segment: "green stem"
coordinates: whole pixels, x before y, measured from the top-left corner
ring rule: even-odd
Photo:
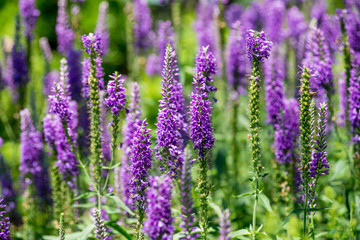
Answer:
[[[253,217],[252,221],[253,233],[252,232],[253,240],[257,239],[256,238],[256,231],[255,233],[256,229],[255,227],[256,225],[256,213],[258,198],[258,177],[259,176],[255,175],[255,196],[253,212]]]
[[[306,238],[307,232],[307,215],[308,209],[307,205],[308,199],[308,189],[307,185],[308,185],[306,181],[305,185],[306,184],[305,190],[305,194],[304,211],[303,228],[303,240],[307,239]]]
[[[199,158],[200,164],[200,176],[198,186],[198,188],[200,192],[199,196],[200,200],[200,220],[201,232],[203,239],[207,240],[208,222],[208,203],[207,199],[209,190],[207,184],[208,186],[207,179],[207,171],[208,169],[206,157],[201,157],[203,158]]]

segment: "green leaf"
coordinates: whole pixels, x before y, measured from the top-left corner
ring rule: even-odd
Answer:
[[[238,230],[236,231],[231,233],[232,238],[234,238],[240,236],[246,235],[250,235],[250,232],[246,229],[240,229],[242,230]]]
[[[80,232],[78,232],[67,234],[65,235],[65,239],[68,240],[84,240],[88,239],[88,235],[93,231],[94,227],[94,225],[92,224],[87,226]],[[48,240],[57,240],[60,238],[57,236],[43,236],[43,239]]]
[[[118,232],[123,235],[126,239],[130,240],[132,239],[131,235],[127,233],[128,232],[116,223],[114,222],[106,222],[105,224],[110,227],[114,230]]]
[[[121,162],[120,162],[116,164],[110,167],[111,166],[103,166],[100,168],[107,170],[111,170],[121,165]]]
[[[209,199],[209,205],[213,208],[215,212],[218,216],[220,218],[222,216],[222,212],[220,207],[211,201]]]
[[[106,194],[105,196],[110,199],[114,200],[119,206],[119,207],[127,212],[132,216],[136,216],[135,215],[122,200],[115,195],[113,194]]]
[[[244,193],[233,197],[240,198],[248,196],[252,196],[254,194],[251,192],[247,192],[249,193]]]
[[[270,202],[266,195],[262,194],[260,195],[259,196],[259,197],[262,201],[266,210],[272,213],[273,211],[271,207]]]
[[[283,223],[283,227],[289,220],[291,215],[294,214],[298,215],[304,211],[302,208],[298,208],[300,209],[295,209],[290,212],[288,216],[284,219]]]
[[[96,195],[96,192],[92,191],[88,191],[90,192],[86,192],[74,198],[73,201],[74,201],[84,198],[88,198],[93,196]]]

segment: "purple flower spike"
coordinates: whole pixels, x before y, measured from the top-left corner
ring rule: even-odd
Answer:
[[[171,178],[168,176],[162,177],[156,176],[150,178],[150,187],[147,192],[147,203],[148,207],[146,211],[147,219],[144,223],[143,231],[149,236],[151,240],[172,240],[174,231],[173,223],[174,219],[171,213],[171,195],[172,189],[171,182]]]
[[[33,37],[33,32],[38,18],[40,14],[40,12],[37,8],[36,10],[35,1],[33,0],[19,0],[19,7],[20,13],[24,20],[25,30],[26,35],[28,39],[32,39]]]
[[[87,35],[83,35],[81,38],[84,47],[86,52],[90,55],[95,54],[93,53],[100,55],[100,57],[103,53],[101,43],[101,36],[98,34],[90,33]]]
[[[99,11],[97,23],[95,33],[100,35],[101,37],[101,43],[102,51],[105,55],[108,52],[109,48],[109,31],[108,27],[107,20],[106,20],[108,12],[109,4],[107,1],[102,1],[99,6]]]
[[[5,210],[6,209],[6,205],[3,204],[3,200],[1,197],[0,202],[0,239],[5,240],[11,240],[11,234],[10,230],[12,226],[11,225],[9,217],[4,216],[7,214]]]
[[[348,114],[347,113],[347,93],[346,82],[344,78],[340,78],[338,81],[339,97],[339,110],[338,114],[337,123],[339,126],[344,127],[346,124]]]
[[[261,63],[270,56],[270,51],[272,47],[273,43],[270,41],[268,41],[265,35],[264,31],[258,32],[251,29],[250,29],[246,31],[247,35],[246,41],[247,51],[247,55],[249,59],[251,62],[256,61],[261,62]]]
[[[348,36],[348,41],[350,46],[354,51],[359,52],[360,52],[360,14],[354,11],[349,10],[348,9],[347,14],[345,21],[345,25]]]
[[[158,50],[160,54],[160,63],[161,67],[164,63],[165,59],[167,47],[170,43],[171,46],[174,46],[174,33],[173,29],[171,25],[171,21],[160,21],[158,25],[158,37],[157,35]]]
[[[180,226],[182,229],[182,234],[183,236],[182,240],[188,239],[186,240],[195,240],[199,234],[195,233],[196,228],[195,226],[195,222],[193,214],[194,214],[193,209],[192,184],[192,180],[191,173],[192,165],[194,161],[189,159],[189,156],[185,156],[184,164],[183,165],[180,180],[180,192],[181,212],[180,216],[181,220]]]
[[[123,85],[125,80],[124,79],[120,74],[115,74],[109,76],[112,80],[111,79],[108,83],[107,88],[107,97],[105,100],[107,107],[111,110],[112,114],[118,116],[119,112],[125,109],[126,99],[126,90]]]
[[[48,38],[44,37],[41,37],[39,40],[39,44],[43,54],[47,62],[50,62],[51,61],[53,56],[51,50],[51,48],[49,44]]]
[[[230,219],[230,213],[229,209],[226,209],[226,210],[222,212],[220,219],[220,235],[219,240],[230,240],[231,238],[231,223],[229,217]]]
[[[66,181],[69,186],[73,188],[75,186],[75,182],[76,176],[80,173],[77,167],[78,163],[72,151],[64,131],[62,123],[60,118],[56,115],[53,116],[48,113],[43,120],[44,136],[45,140],[51,149],[52,148],[57,154],[57,160],[55,164],[58,167],[63,179]]]
[[[28,109],[20,110],[21,127],[20,144],[20,150],[21,154],[20,161],[20,165],[19,169],[23,180],[26,185],[31,184],[35,176],[41,175],[42,171],[42,163],[41,165],[43,151],[42,153],[43,146],[41,134],[39,131],[36,131],[31,119],[30,113]]]
[[[141,52],[145,51],[149,48],[151,44],[149,36],[151,32],[152,26],[152,21],[151,12],[145,0],[134,0],[133,3],[133,9],[134,23],[133,28],[134,46],[135,52],[136,54],[140,54]]]
[[[55,114],[59,116],[61,120],[67,123],[70,121],[71,117],[71,112],[69,108],[69,106],[71,99],[68,93],[69,86],[68,85],[68,68],[67,63],[65,59],[61,59],[60,76],[60,81],[56,83],[54,83],[55,85],[53,89],[52,90],[52,94],[48,96],[49,106],[49,113],[51,113]]]
[[[359,57],[355,57],[353,61],[352,60],[352,65],[350,81],[350,85],[348,89],[349,95],[349,110],[348,114],[351,125],[352,132],[356,134],[357,133],[360,126],[360,61]],[[353,139],[354,144],[355,143],[359,143],[360,141],[359,137]]]
[[[326,131],[327,123],[327,107],[326,103],[322,103],[324,104],[320,104],[317,130],[316,136],[316,140],[314,142],[314,150],[312,154],[312,160],[310,163],[309,173],[309,177],[313,178],[317,178],[321,175],[328,175],[329,173],[329,163],[327,160],[327,154],[326,150],[327,146],[326,140],[327,130]]]
[[[273,54],[270,56],[268,61],[264,64],[265,82],[265,94],[267,114],[267,121],[274,126],[281,123],[282,115],[281,111],[284,109],[283,99],[284,95],[283,90],[283,84],[285,77],[285,63],[283,58],[279,52],[280,51],[276,48]]]
[[[124,202],[130,208],[134,209],[134,201],[130,194],[131,188],[130,184],[131,178],[130,168],[131,164],[130,159],[132,151],[132,143],[135,133],[137,129],[142,123],[141,119],[140,104],[139,106],[140,101],[139,84],[133,81],[130,96],[129,112],[126,117],[126,123],[122,129],[123,143],[123,151],[124,153],[122,159],[122,163],[119,174],[120,174],[119,179],[121,183],[120,189],[121,195]]]
[[[162,93],[163,98],[159,101],[159,111],[157,119],[157,125],[158,129],[157,134],[157,144],[155,148],[157,158],[161,163],[161,169],[166,170],[171,177],[176,178],[180,172],[183,162],[183,149],[185,145],[185,141],[184,137],[186,134],[187,128],[185,110],[185,100],[182,91],[182,86],[178,81],[177,57],[175,52],[170,45],[167,46],[163,71],[162,89]]]
[[[132,178],[130,184],[132,188],[130,192],[133,196],[133,199],[138,202],[138,207],[140,211],[145,210],[146,206],[146,200],[145,191],[149,184],[148,179],[148,170],[152,167],[151,158],[152,151],[150,147],[151,145],[151,135],[148,133],[152,130],[146,128],[147,124],[146,119],[138,127],[134,134],[132,141],[132,152],[130,157],[131,167],[131,174]]]
[[[285,108],[283,108],[283,115],[282,120],[280,124],[275,125],[274,141],[274,145],[276,158],[280,164],[291,163],[296,158],[296,154],[297,142],[299,135],[299,108],[298,103],[296,99],[292,98],[287,100],[284,102]]]
[[[193,148],[199,150],[199,156],[204,157],[207,152],[212,148],[214,144],[213,129],[211,120],[212,116],[212,102],[208,94],[217,90],[211,84],[213,81],[212,75],[216,73],[216,63],[214,55],[205,48],[203,48],[198,54],[196,58],[196,67],[197,73],[193,79],[193,85],[195,85],[195,89],[190,96],[191,100],[189,109],[190,121],[190,137],[193,142]]]
[[[58,0],[58,14],[57,19],[56,30],[58,45],[58,51],[64,54],[66,54],[68,50],[72,49],[73,47],[73,41],[75,37],[75,35],[72,29],[71,28],[67,11],[67,0]]]
[[[101,213],[102,211],[95,208],[92,209],[92,214],[94,218],[94,222],[95,230],[94,229],[95,236],[97,240],[108,240],[109,238],[107,234],[107,230],[106,230],[104,221]]]
[[[226,73],[228,82],[231,88],[235,93],[239,93],[243,94],[246,92],[246,88],[248,81],[246,75],[250,72],[248,62],[246,58],[246,49],[243,43],[244,42],[243,35],[243,30],[241,25],[239,21],[238,21],[233,24],[230,32],[228,44],[227,44],[225,56],[226,60]]]
[[[275,43],[281,43],[283,39],[284,35],[282,30],[283,18],[285,14],[285,10],[286,10],[284,1],[280,0],[267,0],[265,4],[267,8],[266,13],[266,19],[265,24],[266,30],[268,34],[269,39]]]

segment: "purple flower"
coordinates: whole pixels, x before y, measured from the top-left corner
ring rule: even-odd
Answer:
[[[96,54],[97,55],[102,56],[103,53],[101,44],[102,42],[101,37],[99,34],[89,33],[88,35],[84,35],[81,37],[81,41],[82,41],[86,52],[91,56],[92,54]]]
[[[339,98],[339,110],[338,114],[337,123],[339,126],[344,127],[346,123],[347,117],[347,95],[346,82],[343,77],[338,80]]]
[[[323,21],[327,11],[327,5],[324,0],[317,0],[313,6],[311,10],[311,18],[312,18],[316,19],[318,24],[321,25]]]
[[[162,87],[162,98],[159,102],[159,111],[157,119],[157,144],[155,148],[157,158],[160,162],[162,170],[168,171],[169,176],[176,178],[181,170],[183,159],[183,150],[185,146],[184,136],[187,130],[185,107],[185,100],[182,91],[182,86],[178,81],[177,55],[170,45],[168,45],[164,61]]]
[[[229,209],[226,209],[226,210],[222,212],[220,219],[220,233],[219,240],[230,240],[231,238],[231,223],[229,217],[230,219],[230,213]]]
[[[156,74],[160,73],[161,66],[159,56],[153,53],[149,55],[147,59],[145,71],[147,75],[152,76]]]
[[[219,31],[218,26],[216,20],[219,12],[218,7],[216,1],[210,2],[212,1],[199,1],[196,11],[197,12],[197,16],[196,20],[194,24],[194,28],[197,34],[198,46],[200,48],[208,46],[209,51],[213,53],[218,61],[219,68],[221,68],[221,55],[220,50]]]
[[[21,174],[22,179],[27,186],[32,183],[34,177],[41,175],[42,171],[42,166],[41,162],[43,155],[42,157],[43,151],[42,153],[43,146],[41,134],[39,131],[36,131],[31,119],[30,113],[28,109],[20,110],[21,125],[20,144],[20,165],[19,169]]]
[[[21,36],[20,35],[20,23],[18,18],[16,21],[16,23],[15,38],[13,47],[12,47],[10,59],[11,63],[11,65],[6,67],[9,67],[9,74],[11,74],[12,75],[7,77],[9,77],[8,82],[10,88],[14,93],[19,94],[17,91],[20,87],[24,87],[29,81],[27,61],[26,57],[27,58],[25,50],[23,46],[20,41]],[[17,99],[18,96],[14,95],[12,99]]]
[[[68,76],[69,80],[69,91],[72,99],[78,102],[81,100],[81,94],[78,93],[80,93],[82,88],[81,79],[82,70],[81,67],[81,51],[77,51],[73,49],[70,49],[67,54],[67,60],[69,68],[69,72]]]
[[[112,80],[111,79],[108,83],[107,88],[107,98],[105,99],[106,105],[111,111],[113,115],[118,115],[120,111],[124,110],[125,109],[126,99],[126,90],[123,85],[125,80],[124,79],[120,74],[115,74],[109,76]]]
[[[258,32],[251,29],[250,29],[245,33],[247,34],[246,43],[247,51],[247,55],[249,59],[251,62],[255,61],[262,62],[270,56],[270,51],[273,44],[271,41],[268,41],[265,35],[264,31]]]
[[[235,23],[241,20],[242,12],[243,14],[243,9],[241,5],[237,3],[232,3],[226,8],[225,13],[225,19],[228,26],[232,27],[234,23]]]
[[[137,201],[137,205],[139,210],[143,211],[146,207],[146,200],[145,191],[149,184],[148,179],[148,170],[152,167],[151,158],[152,151],[151,148],[151,135],[148,133],[152,130],[146,128],[147,125],[146,118],[139,127],[138,125],[132,140],[130,161],[131,165],[130,170],[132,177],[130,181],[131,188],[130,193],[135,201]]]
[[[307,30],[308,26],[308,25],[303,14],[298,8],[297,6],[294,6],[288,10],[287,13],[287,24],[288,26],[286,35],[291,39],[293,45],[295,46],[300,36]]]
[[[244,25],[246,29],[249,28],[253,29],[258,30],[262,29],[265,21],[265,15],[266,15],[264,11],[265,9],[263,5],[259,2],[255,1],[253,1],[250,6],[246,8],[241,17],[242,21],[241,21]]]
[[[107,113],[106,109],[107,107],[107,103],[105,98],[106,94],[104,91],[100,91],[100,115],[101,141],[102,151],[104,159],[108,162],[112,161],[111,160],[111,150],[110,143],[111,145],[109,126],[109,121],[107,117]],[[105,175],[107,171],[103,171],[103,175],[107,176]]]
[[[162,67],[164,63],[165,65],[165,57],[167,48],[169,44],[172,46],[174,46],[174,33],[173,29],[171,25],[171,21],[167,20],[169,21],[161,21],[158,23],[157,40],[158,50],[160,59],[160,64]]]
[[[275,126],[274,141],[274,145],[276,158],[280,164],[291,163],[296,157],[297,142],[299,135],[299,108],[297,100],[293,98],[284,101],[285,108],[283,108],[283,115],[281,121]]]
[[[64,54],[69,50],[73,48],[73,41],[75,37],[75,35],[71,27],[69,22],[69,18],[67,12],[67,0],[58,0],[58,14],[57,19],[56,30],[58,45],[58,51]]]
[[[33,37],[33,31],[35,27],[36,22],[40,14],[40,12],[37,8],[36,10],[35,1],[36,0],[19,0],[19,7],[20,13],[24,20],[25,30],[26,35],[28,39],[32,39]]]
[[[285,77],[285,63],[283,58],[279,52],[280,51],[276,48],[273,54],[270,56],[268,61],[264,64],[265,82],[265,95],[267,114],[267,121],[275,127],[276,125],[281,123],[282,117],[282,112],[281,112],[284,108],[283,99],[284,95],[283,90],[283,84]]]
[[[311,82],[310,86],[317,94],[317,99],[325,101],[327,97],[326,94],[326,89],[333,86],[332,79],[332,62],[327,44],[325,41],[323,31],[317,28],[313,28],[308,37],[306,45],[306,49],[304,63],[305,66],[309,66],[311,70],[315,76]]]
[[[68,68],[67,63],[65,59],[61,60],[60,74],[60,78],[59,82],[54,83],[55,85],[52,90],[52,94],[48,96],[49,106],[49,113],[52,113],[58,115],[63,122],[69,123],[69,122],[71,118],[71,113],[69,108],[69,104],[71,100],[71,99],[68,92],[69,87],[68,84],[69,79],[68,78]]]
[[[99,6],[99,11],[95,33],[101,36],[101,43],[102,51],[105,55],[108,52],[109,48],[109,31],[107,22],[106,18],[108,13],[109,3],[106,1],[102,1]]]
[[[314,142],[314,150],[312,154],[312,160],[310,163],[309,173],[309,177],[313,178],[317,178],[321,175],[328,175],[329,173],[329,164],[326,158],[327,158],[327,154],[326,150],[327,146],[326,140],[327,130],[326,131],[327,123],[327,107],[326,103],[322,103],[324,104],[320,104],[320,106],[318,116],[318,124],[316,134],[316,139]]]
[[[246,58],[246,49],[243,43],[244,42],[243,35],[243,31],[242,27],[239,21],[232,25],[232,29],[231,29],[225,53],[226,65],[226,72],[228,83],[231,89],[238,93],[244,94],[246,91],[247,82],[246,76],[249,72],[248,62]]]
[[[134,19],[133,30],[134,46],[135,52],[136,54],[140,54],[141,52],[145,51],[149,48],[151,44],[149,36],[152,28],[152,19],[150,10],[148,6],[147,5],[146,1],[142,0],[133,0],[133,15]]]
[[[182,169],[180,180],[180,196],[181,210],[180,217],[181,219],[180,226],[182,229],[182,234],[184,237],[180,239],[195,240],[198,234],[194,233],[196,229],[195,226],[195,222],[193,214],[194,214],[193,209],[192,186],[191,170],[194,160],[190,160],[188,156],[186,156],[183,164]]]
[[[148,209],[147,207],[146,211],[147,219],[144,223],[143,231],[149,236],[151,240],[169,240],[173,239],[174,228],[173,225],[174,218],[172,217],[171,208],[171,192],[172,194],[171,178],[167,176],[162,177],[156,176],[150,178],[150,187],[146,192]]]
[[[130,99],[129,112],[126,117],[126,122],[122,130],[123,144],[122,148],[124,153],[122,157],[122,164],[120,169],[119,176],[121,184],[119,190],[121,193],[122,198],[125,204],[133,209],[135,208],[133,199],[130,194],[131,188],[130,184],[131,178],[131,164],[130,159],[132,151],[132,143],[135,133],[137,129],[142,123],[141,119],[140,104],[139,106],[140,101],[139,84],[133,81],[130,95]]]
[[[355,12],[356,11],[347,10],[347,15],[345,19],[345,25],[348,36],[348,41],[350,46],[354,51],[359,52],[360,52],[360,14]]]
[[[92,209],[92,214],[94,218],[94,222],[95,230],[94,229],[95,236],[97,240],[108,240],[109,238],[107,234],[107,231],[105,227],[104,221],[102,217],[102,211],[95,208]]]
[[[266,17],[265,26],[266,30],[268,34],[269,39],[274,42],[278,44],[282,42],[284,36],[282,28],[283,22],[283,18],[285,14],[285,6],[284,1],[280,0],[267,0],[266,3],[266,12],[265,19]]]
[[[351,74],[350,81],[350,85],[348,89],[349,95],[348,101],[349,103],[349,112],[348,114],[351,125],[352,131],[355,132],[360,126],[360,60],[355,56],[353,61],[352,62]]]
[[[3,204],[3,200],[1,197],[0,202],[0,239],[5,240],[11,240],[11,234],[10,230],[12,226],[11,227],[10,219],[4,215],[8,214],[6,213],[8,212],[4,211],[6,207],[7,206]]]
[[[41,37],[39,40],[39,45],[45,58],[48,63],[50,62],[53,56],[52,53],[51,48],[49,44],[48,39],[47,37]]]
[[[75,179],[78,174],[79,176],[79,171],[77,167],[78,163],[72,151],[67,138],[65,134],[61,120],[57,115],[51,116],[53,115],[48,114],[44,117],[43,122],[44,136],[45,140],[49,146],[56,154],[57,160],[55,164],[58,167],[63,179],[66,181],[69,186],[73,188],[75,183]]]
[[[214,144],[213,129],[211,120],[212,116],[212,102],[207,94],[217,90],[211,84],[213,81],[212,75],[216,73],[216,61],[214,56],[207,48],[203,48],[196,57],[196,68],[197,72],[193,79],[193,85],[195,85],[195,89],[190,96],[191,100],[189,109],[190,121],[190,137],[193,142],[193,148],[199,150],[199,157],[204,157],[207,152],[212,148]]]

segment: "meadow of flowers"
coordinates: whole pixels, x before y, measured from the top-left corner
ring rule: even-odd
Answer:
[[[49,240],[99,239],[157,240],[180,239],[253,239],[360,239],[360,2],[356,0],[254,0],[111,0],[107,1],[85,0],[1,0],[0,9],[0,239]]]

